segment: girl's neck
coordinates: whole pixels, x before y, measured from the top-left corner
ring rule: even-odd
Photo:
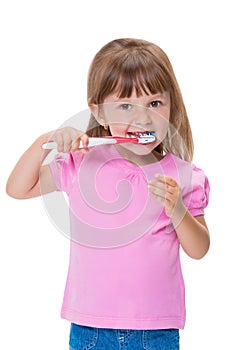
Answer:
[[[153,150],[151,153],[144,155],[138,155],[130,151],[129,151],[125,148],[121,147],[121,145],[115,145],[116,150],[117,150],[121,157],[125,159],[127,161],[137,166],[142,166],[154,163],[160,161],[163,157],[163,155],[162,155],[157,152]]]

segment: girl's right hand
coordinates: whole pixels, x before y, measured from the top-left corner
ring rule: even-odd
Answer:
[[[73,152],[79,150],[84,153],[88,152],[88,144],[89,140],[88,135],[81,131],[70,126],[59,129],[57,129],[53,134],[52,138],[57,144],[57,148],[58,152],[64,152],[62,153]],[[80,142],[82,142],[82,148],[80,148]]]

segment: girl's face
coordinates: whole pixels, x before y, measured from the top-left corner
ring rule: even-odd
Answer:
[[[101,106],[99,106],[99,120],[103,124],[108,124],[110,131],[113,136],[130,137],[133,135],[137,136],[140,132],[154,132],[156,135],[156,139],[153,143],[146,145],[130,143],[125,144],[121,144],[121,147],[138,155],[143,155],[148,154],[153,151],[154,148],[161,143],[166,136],[169,124],[170,110],[170,96],[168,92],[159,93],[154,95],[148,95],[143,92],[139,98],[134,91],[130,98],[118,98],[116,94],[109,95]]]

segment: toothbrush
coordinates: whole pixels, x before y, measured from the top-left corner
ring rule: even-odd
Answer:
[[[139,131],[138,136],[134,136],[134,134],[130,134],[133,136],[127,137],[110,136],[102,137],[89,137],[88,147],[91,147],[99,145],[108,144],[114,144],[129,143],[148,144],[153,142],[156,140],[156,136],[154,132],[144,132],[140,133]],[[43,144],[42,147],[44,149],[56,149],[57,147],[57,143],[53,141],[49,141],[49,142]],[[81,141],[79,148],[83,148],[82,142]]]

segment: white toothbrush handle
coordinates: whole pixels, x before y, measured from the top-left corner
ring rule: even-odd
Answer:
[[[116,144],[116,140],[111,138],[94,137],[90,137],[89,140],[88,147],[90,147],[105,144]],[[49,142],[43,144],[42,147],[44,149],[50,150],[51,149],[56,149],[57,147],[57,143],[53,141],[49,141]],[[83,148],[83,145],[81,140],[79,148]]]

